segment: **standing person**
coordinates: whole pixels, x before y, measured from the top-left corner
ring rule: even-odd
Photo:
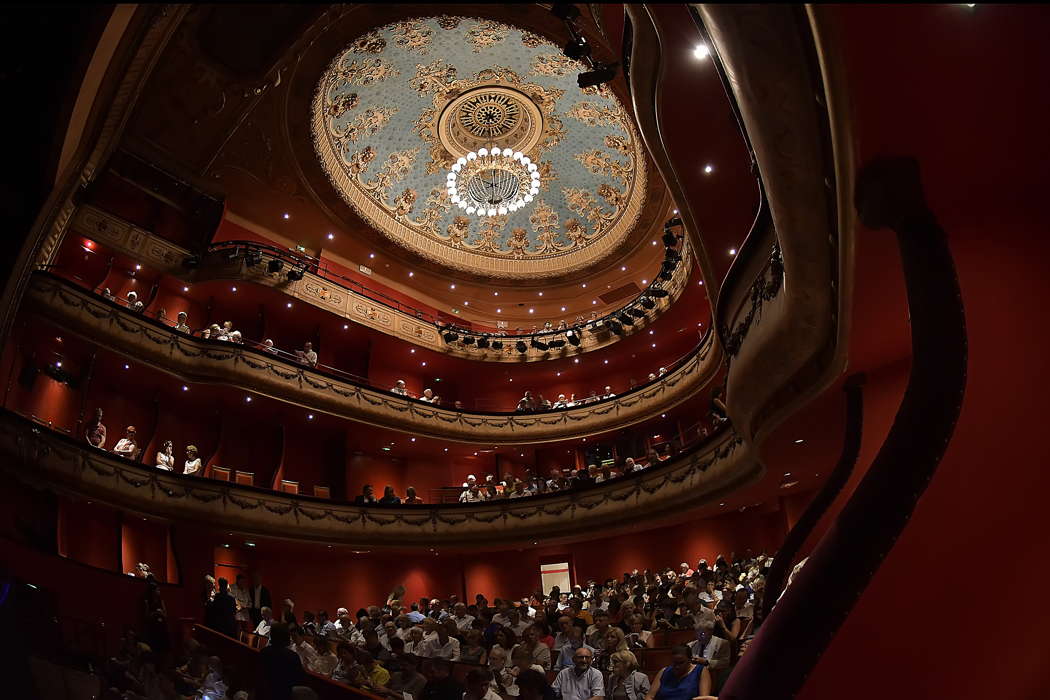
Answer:
[[[304,675],[300,657],[289,648],[290,637],[288,627],[284,624],[274,624],[270,632],[270,642],[260,653],[260,660],[265,681],[259,689],[262,700],[290,700],[293,686],[302,684]]]
[[[147,587],[142,602],[143,635],[154,653],[160,658],[169,652],[171,647],[170,638],[167,622],[166,607],[160,593],[160,586],[151,573],[147,578]]]
[[[189,445],[186,449],[186,459],[184,465],[184,474],[202,475],[202,466],[197,447],[193,445]]]
[[[689,700],[710,696],[712,685],[711,676],[706,667],[693,664],[688,646],[678,645],[671,649],[671,664],[660,671],[646,696],[645,700]]]
[[[213,600],[207,604],[205,611],[205,625],[229,637],[237,639],[239,630],[236,619],[237,611],[237,603],[234,597],[229,593],[229,584],[227,578],[218,578],[218,591]]]
[[[452,664],[449,660],[442,658],[434,658],[427,661],[424,666],[424,674],[429,679],[420,692],[420,700],[462,700],[466,689],[451,676]]]
[[[257,571],[253,573],[253,585],[249,591],[250,601],[250,619],[253,627],[257,626],[262,618],[261,610],[263,607],[272,608],[272,599],[269,590],[262,583],[262,577],[260,572]]]
[[[137,433],[135,426],[128,426],[126,429],[126,435],[117,442],[113,450],[113,452],[127,459],[135,459],[138,453],[136,437]]]
[[[236,606],[235,613],[235,619],[239,628],[243,630],[248,631],[251,621],[250,613],[251,603],[251,596],[247,586],[246,578],[244,574],[238,573],[236,577],[234,585],[230,587],[230,594],[234,598]]]
[[[95,408],[94,417],[85,430],[85,438],[90,445],[99,449],[103,449],[106,441],[106,428],[102,422],[103,410],[100,408]]]
[[[576,650],[572,658],[574,664],[570,667],[563,668],[556,677],[552,685],[555,693],[562,700],[595,700],[605,697],[604,682],[601,673],[591,667],[593,653],[589,647],[583,646]]]

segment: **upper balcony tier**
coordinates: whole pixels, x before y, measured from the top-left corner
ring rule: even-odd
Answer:
[[[365,380],[324,368],[312,368],[256,347],[193,337],[52,275],[40,271],[33,276],[26,300],[38,313],[76,335],[187,381],[230,386],[356,421],[418,435],[460,442],[502,444],[532,444],[589,436],[637,424],[665,412],[692,397],[714,377],[720,366],[718,352],[713,350],[711,333],[664,375],[617,396],[576,407],[531,414],[480,412],[443,408],[391,393],[388,389],[371,386]]]

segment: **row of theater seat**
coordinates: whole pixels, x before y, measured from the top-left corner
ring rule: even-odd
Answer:
[[[254,486],[254,472],[241,471],[219,466],[213,466],[209,468],[212,479],[235,483],[241,485]],[[296,495],[300,494],[300,482],[291,480],[281,479],[276,491]],[[330,498],[330,487],[314,485],[313,490],[313,496],[320,498]]]

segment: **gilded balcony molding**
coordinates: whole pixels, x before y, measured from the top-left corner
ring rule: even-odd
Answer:
[[[852,275],[854,213],[848,199],[853,190],[849,122],[840,100],[834,62],[824,55],[808,15],[793,6],[739,5],[694,5],[736,101],[751,144],[766,195],[768,226],[758,226],[743,244],[724,283],[715,310],[716,325],[725,344],[736,328],[747,328],[734,339],[727,380],[727,408],[744,439],[760,442],[776,425],[833,382],[846,366],[849,297]]]
[[[129,462],[5,411],[0,418],[0,469],[30,485],[161,518],[206,522],[246,534],[375,547],[402,548],[425,546],[480,546],[549,538],[593,537],[596,528],[611,533],[638,523],[675,516],[714,501],[756,479],[760,468],[744,442],[727,428],[693,450],[639,474],[577,491],[481,504],[364,507],[177,474]]]
[[[31,280],[25,303],[69,332],[187,381],[230,386],[359,422],[422,436],[469,443],[523,445],[589,436],[633,425],[663,413],[695,395],[711,380],[720,365],[711,352],[711,332],[686,360],[655,382],[614,398],[577,408],[533,414],[483,413],[438,408],[276,359],[266,353],[248,347],[194,338],[90,293],[72,283],[39,271]]]
[[[265,266],[270,257],[263,251],[261,264],[249,268],[242,257],[231,261],[224,250],[211,251],[202,256],[198,267],[189,272],[181,263],[191,252],[98,207],[84,205],[77,210],[71,226],[72,232],[100,242],[159,270],[191,282],[226,280],[263,285],[352,321],[430,350],[470,360],[514,363],[542,361],[575,356],[606,347],[635,333],[640,333],[671,307],[686,288],[692,267],[692,249],[687,240],[681,248],[682,259],[674,269],[672,279],[659,285],[669,293],[667,297],[653,298],[654,308],[646,311],[645,317],[637,319],[634,327],[625,327],[623,338],[605,329],[598,333],[583,331],[579,347],[568,344],[559,349],[541,350],[529,346],[526,353],[519,353],[512,347],[519,337],[511,335],[498,338],[504,342],[503,350],[481,349],[476,346],[450,345],[444,342],[435,325],[412,314],[377,301],[314,273],[305,270],[301,281],[289,281],[284,273],[270,273]]]

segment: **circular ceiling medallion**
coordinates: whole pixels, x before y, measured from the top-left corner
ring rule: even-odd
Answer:
[[[516,89],[495,85],[487,85],[470,90],[448,102],[440,111],[437,125],[438,139],[451,156],[458,158],[484,147],[496,146],[526,153],[532,152],[542,135],[543,119],[539,106],[527,95]]]
[[[396,243],[431,261],[458,270],[497,278],[534,279],[562,276],[595,263],[616,252],[638,220],[646,195],[645,155],[631,119],[607,87],[579,89],[575,77],[587,67],[563,55],[559,47],[534,33],[491,20],[443,16],[403,20],[371,31],[349,43],[322,74],[311,108],[311,128],[316,152],[335,190],[365,221]],[[470,153],[494,147],[524,154],[536,165],[539,191],[526,205],[489,216],[469,216],[450,199],[446,177],[455,163]],[[515,182],[489,171],[473,185],[478,197],[493,198],[494,187],[503,187],[511,197]],[[532,186],[516,175],[518,190]]]

